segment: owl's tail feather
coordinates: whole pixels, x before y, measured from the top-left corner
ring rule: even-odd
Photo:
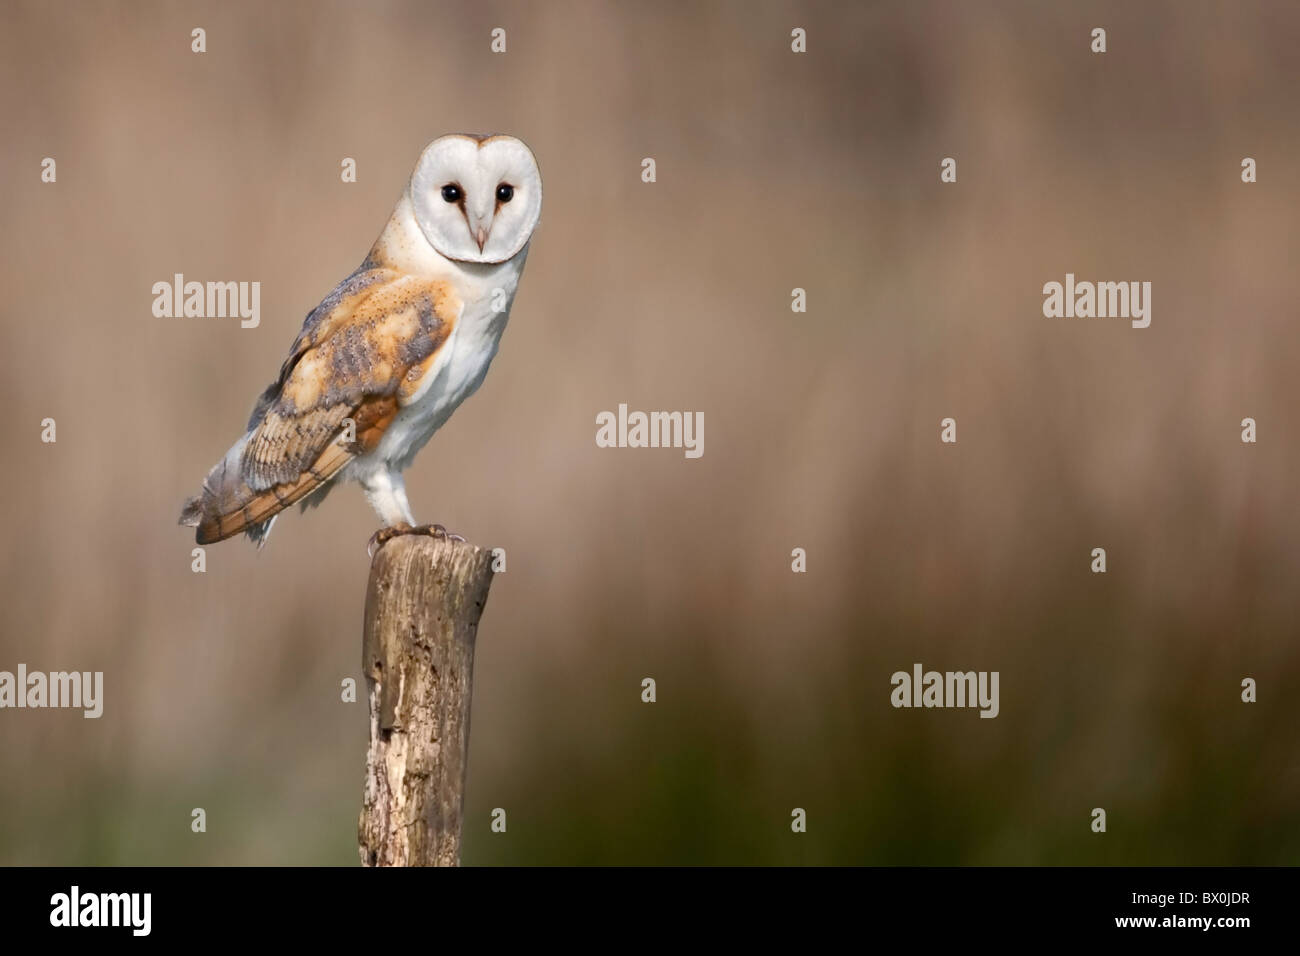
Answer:
[[[242,477],[240,462],[250,435],[244,435],[211,470],[205,479],[202,492],[184,503],[179,520],[180,525],[196,527],[196,543],[202,545],[217,542],[246,531],[260,549],[275,518],[283,510],[318,489],[352,459],[352,452],[337,443],[330,443],[311,466],[296,478],[260,491],[252,489]]]

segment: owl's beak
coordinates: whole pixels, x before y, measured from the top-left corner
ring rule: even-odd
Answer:
[[[482,253],[490,233],[492,222],[492,208],[477,208],[472,205],[469,209],[463,210],[466,223],[472,239],[476,242],[480,253]]]

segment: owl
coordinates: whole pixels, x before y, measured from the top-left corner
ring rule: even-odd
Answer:
[[[424,149],[391,217],[364,261],[309,313],[274,382],[257,399],[245,432],[208,473],[199,495],[184,502],[179,524],[196,527],[196,543],[207,544],[244,532],[260,549],[280,512],[297,502],[305,512],[339,482],[356,481],[383,524],[370,548],[390,535],[416,530],[401,472],[459,405],[479,388],[497,351],[540,214],[542,187],[538,165],[529,147],[515,137],[455,134],[438,138]]]

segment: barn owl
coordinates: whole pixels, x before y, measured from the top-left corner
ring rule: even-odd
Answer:
[[[480,386],[496,353],[540,214],[542,180],[532,151],[516,137],[455,134],[438,138],[424,149],[388,223],[360,267],[340,283],[307,317],[276,379],[257,400],[245,433],[207,474],[201,493],[184,504],[179,523],[195,527],[199,545],[219,541],[243,531],[261,548],[280,512],[297,501],[305,511],[339,482],[355,480],[383,524],[370,548],[392,535],[417,530],[444,533],[439,525],[416,529],[401,472],[455,409]]]

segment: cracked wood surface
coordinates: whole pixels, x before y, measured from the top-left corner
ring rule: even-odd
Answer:
[[[369,740],[363,801],[359,824],[359,848],[363,866],[458,866],[467,763],[475,635],[492,579],[492,553],[464,542],[407,533],[384,542],[372,560],[365,607],[363,638],[363,668],[367,681],[369,705]]]

